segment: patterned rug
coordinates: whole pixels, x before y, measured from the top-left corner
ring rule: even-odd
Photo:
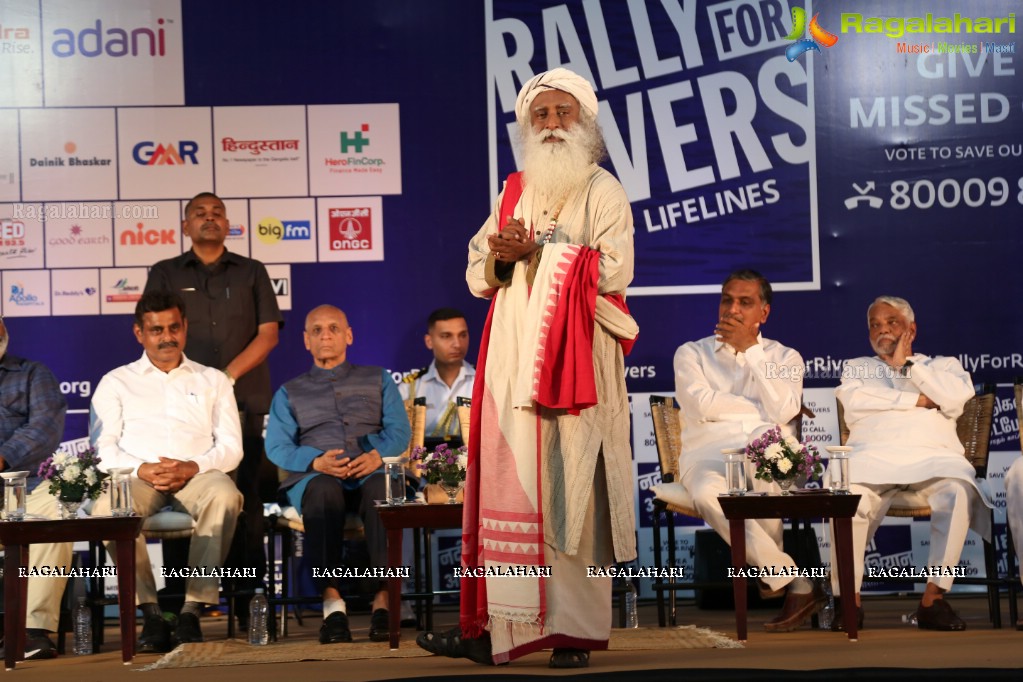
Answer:
[[[152,664],[136,669],[140,671],[163,669],[292,662],[299,661],[336,661],[378,658],[406,658],[432,655],[417,646],[414,641],[406,636],[397,650],[390,650],[386,643],[358,642],[347,644],[324,646],[313,640],[287,640],[260,647],[235,639],[181,645]],[[629,630],[613,629],[608,649],[614,651],[691,649],[704,648],[744,648],[737,641],[711,630],[694,626],[682,626],[675,628],[640,628]]]

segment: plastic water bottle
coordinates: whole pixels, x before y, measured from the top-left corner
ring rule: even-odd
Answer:
[[[818,622],[820,630],[830,630],[835,614],[835,600],[832,591],[830,579],[823,579],[823,591],[827,598],[827,602],[818,614]]]
[[[74,630],[74,640],[73,651],[75,655],[89,655],[93,654],[91,611],[87,605],[85,597],[79,597],[78,602],[73,614]]]
[[[268,604],[267,599],[262,588],[257,588],[249,604],[250,614],[248,636],[249,645],[267,645],[269,642],[269,638],[267,626],[268,616]]]
[[[915,627],[918,626],[918,613],[915,609],[914,611],[908,614],[904,614],[902,617],[902,622],[905,624],[910,625]]]
[[[638,597],[636,587],[632,581],[628,580],[626,586],[625,600],[626,618],[626,628],[639,628],[638,613]]]

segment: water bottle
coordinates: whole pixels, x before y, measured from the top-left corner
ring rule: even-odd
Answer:
[[[267,645],[269,641],[267,625],[268,613],[268,604],[263,588],[257,588],[249,606],[250,614],[248,634],[248,640],[250,645]]]
[[[904,614],[902,617],[902,622],[905,624],[910,625],[915,627],[918,626],[918,613],[915,609],[914,611],[908,614]]]
[[[638,597],[636,587],[632,581],[628,580],[626,584],[625,602],[626,616],[626,628],[639,628],[638,615]]]
[[[89,655],[93,653],[91,611],[87,605],[85,597],[79,597],[77,605],[74,610],[73,618],[74,624],[74,638],[73,653],[76,655]]]
[[[835,614],[835,601],[832,590],[830,579],[826,578],[823,581],[823,591],[827,598],[827,602],[818,614],[818,622],[820,630],[830,630]]]

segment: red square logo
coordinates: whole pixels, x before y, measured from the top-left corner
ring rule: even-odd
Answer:
[[[330,250],[335,251],[363,251],[372,249],[372,225],[370,208],[331,208],[329,212],[329,228]]]

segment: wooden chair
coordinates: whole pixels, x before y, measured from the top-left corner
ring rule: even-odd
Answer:
[[[266,519],[268,539],[268,602],[270,606],[268,628],[272,638],[276,640],[280,626],[280,636],[287,636],[288,624],[287,607],[321,601],[321,595],[291,595],[293,578],[290,574],[290,550],[293,532],[305,533],[304,523],[296,508],[286,505],[279,513],[270,515]],[[409,444],[402,456],[410,473],[418,480],[419,476],[418,470],[410,464],[410,454],[413,447],[422,446],[425,439],[426,397],[420,397],[404,402],[412,433]],[[344,541],[356,541],[364,539],[365,535],[363,524],[359,514],[347,513],[343,536]],[[281,595],[277,597],[277,583],[274,568],[276,561],[276,538],[281,536]],[[282,606],[282,621],[278,627],[276,619],[276,606]],[[294,615],[301,626],[301,614],[296,608]]]
[[[460,426],[460,430],[463,443],[467,445],[469,442],[470,428],[471,398],[459,397],[456,400],[456,407]]]
[[[668,542],[668,567],[676,567],[674,514],[679,514],[703,520],[690,493],[678,479],[678,462],[682,447],[681,434],[684,417],[672,396],[650,396],[651,417],[653,424],[662,482],[655,490],[653,517],[654,556],[656,569],[662,567],[662,546],[660,524],[662,513],[666,522]],[[656,579],[651,585],[657,595],[658,617],[659,626],[664,627],[669,620],[672,626],[676,625],[676,594],[678,590],[725,588],[731,587],[731,582],[681,582],[674,578]],[[797,549],[795,558],[799,564],[805,563],[807,542],[816,543],[815,535],[805,535],[813,532],[810,520],[806,519],[801,525],[798,520],[792,520],[792,529]],[[801,438],[802,418],[816,416],[804,406],[791,423],[797,438]],[[668,592],[668,612],[666,615],[664,592]],[[817,626],[817,615],[813,619],[813,626]]]
[[[988,452],[995,395],[994,385],[983,385],[977,394],[966,403],[962,414],[957,420],[956,428],[958,436],[964,448],[964,455],[974,468],[978,479],[983,480],[987,478]],[[985,585],[988,589],[989,614],[994,627],[1001,628],[1000,601],[1000,586],[1002,582],[998,575],[994,544],[990,541],[984,540],[985,578],[973,577],[956,578],[956,583],[967,585]],[[891,517],[912,518],[923,518],[931,515],[931,510],[923,496],[913,491],[905,491],[896,495],[886,515]],[[845,445],[849,437],[850,430],[845,420],[844,409],[841,401],[836,401],[841,444]],[[928,582],[926,577],[912,579],[904,578],[871,578],[871,582]]]
[[[1007,567],[1006,580],[1008,584],[1009,610],[1010,625],[1017,623],[1019,617],[1017,599],[1021,589],[1020,576],[1022,567],[1018,564],[1017,557],[1014,545],[1016,541],[1013,537],[1007,519],[1006,526],[1006,537]],[[1014,395],[1017,412],[1018,424],[1023,424],[1023,377],[1016,377],[1014,384]],[[1021,451],[1023,451],[1023,436],[1020,440]]]

